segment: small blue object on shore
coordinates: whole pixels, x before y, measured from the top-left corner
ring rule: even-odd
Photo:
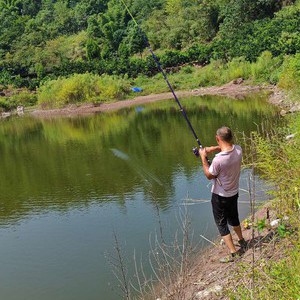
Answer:
[[[142,112],[144,109],[144,107],[139,106],[135,108],[135,111],[138,113]]]
[[[133,87],[131,90],[134,92],[141,92],[144,90],[142,88],[138,87]]]

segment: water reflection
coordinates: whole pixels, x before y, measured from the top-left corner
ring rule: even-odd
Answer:
[[[116,230],[122,242],[126,243],[126,253],[132,257],[133,252],[140,254],[146,259],[149,248],[149,234],[157,230],[157,204],[167,240],[172,239],[179,226],[176,216],[179,208],[185,205],[189,210],[196,237],[201,233],[212,240],[216,234],[209,201],[210,195],[209,183],[201,171],[200,161],[191,152],[195,142],[185,122],[173,101],[164,101],[135,109],[131,108],[109,113],[86,117],[42,119],[26,117],[0,121],[0,184],[1,189],[0,206],[0,255],[1,260],[0,283],[0,299],[58,299],[97,299],[114,300],[120,298],[108,285],[115,288],[115,281],[103,253],[113,251],[112,231]],[[204,145],[215,144],[214,135],[217,128],[225,124],[247,135],[263,120],[269,120],[265,126],[271,126],[276,119],[277,112],[261,98],[242,100],[230,100],[225,98],[205,97],[187,99],[182,102],[195,129]],[[241,180],[241,188],[247,189],[249,175],[244,169]],[[249,213],[247,203],[241,203],[241,219]],[[241,191],[240,201],[248,200],[247,191]],[[187,196],[194,201],[186,201]]]
[[[110,202],[112,198],[122,207],[126,198],[137,191],[143,191],[147,199],[158,199],[161,207],[168,207],[175,193],[174,172],[180,170],[190,179],[199,168],[199,164],[190,152],[195,143],[184,120],[171,100],[146,106],[139,110],[125,109],[109,114],[101,114],[89,117],[42,119],[35,119],[29,117],[0,121],[0,149],[2,158],[0,162],[1,204],[0,218],[2,223],[13,221],[33,211],[58,209],[65,210],[71,206],[86,205],[91,201]],[[214,144],[214,133],[219,126],[226,124],[241,132],[249,133],[264,119],[271,119],[276,115],[276,111],[259,98],[247,100],[231,100],[224,98],[206,97],[189,99],[182,101],[186,111],[201,140],[204,145]]]

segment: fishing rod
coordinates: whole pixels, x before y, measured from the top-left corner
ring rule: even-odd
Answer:
[[[201,150],[203,147],[200,140],[197,135],[190,121],[187,116],[187,115],[178,98],[172,86],[169,81],[165,72],[162,68],[160,63],[157,57],[154,53],[151,47],[147,37],[143,30],[140,27],[124,1],[125,0],[120,0],[125,7],[130,16],[137,27],[143,38],[145,43],[155,62],[159,70],[162,74],[171,92],[179,107],[181,112],[187,123],[190,129],[200,148]],[[194,154],[195,154],[198,158],[199,154],[197,147],[192,148]]]

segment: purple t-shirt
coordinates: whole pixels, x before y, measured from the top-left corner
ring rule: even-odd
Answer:
[[[214,158],[209,168],[209,172],[213,175],[217,177],[217,179],[213,179],[212,193],[214,193],[224,197],[229,197],[233,196],[238,193],[239,187],[239,180],[240,172],[242,157],[242,148],[238,145],[233,145],[232,150],[228,151],[223,151],[217,154]]]

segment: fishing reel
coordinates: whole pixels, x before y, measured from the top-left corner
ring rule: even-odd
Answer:
[[[198,157],[200,156],[199,151],[200,150],[196,147],[193,147],[192,150],[195,156]],[[209,165],[211,164],[211,162],[206,156],[206,159]]]
[[[197,147],[193,147],[192,150],[195,156],[198,157],[199,157],[199,151]]]

